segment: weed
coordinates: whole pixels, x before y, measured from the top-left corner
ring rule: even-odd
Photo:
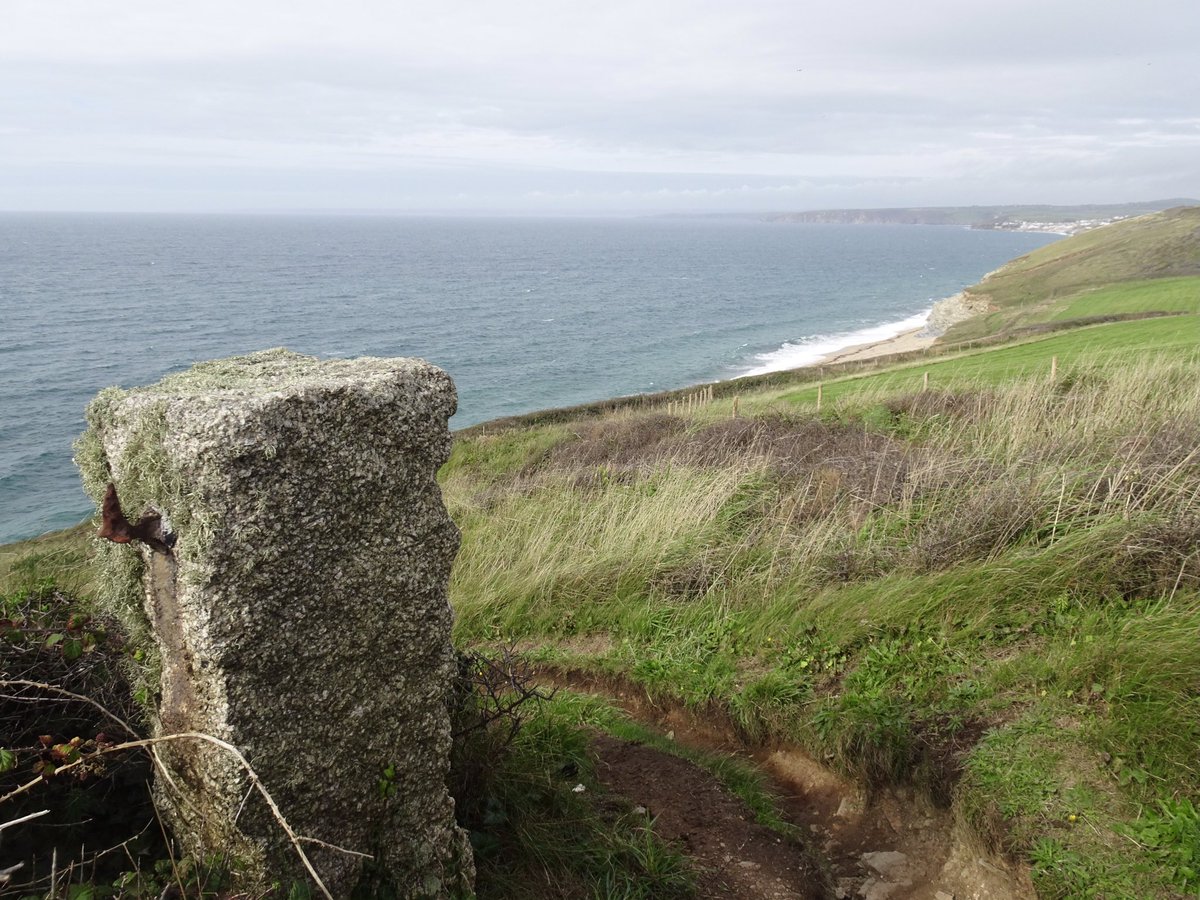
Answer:
[[[772,734],[785,733],[796,730],[801,723],[801,716],[813,693],[811,682],[804,675],[777,670],[770,670],[743,684],[741,689],[732,695],[729,702],[730,712],[735,721],[751,742],[762,741]]]
[[[1185,797],[1159,800],[1156,809],[1144,811],[1137,821],[1120,829],[1143,846],[1165,871],[1171,884],[1182,892],[1190,894],[1200,893],[1200,813],[1191,799]]]
[[[3,834],[6,859],[23,864],[17,879],[6,889],[46,890],[55,857],[62,885],[72,882],[105,885],[127,874],[130,856],[165,854],[149,795],[150,765],[141,753],[99,755],[94,751],[129,736],[87,702],[47,694],[28,687],[27,682],[55,683],[117,712],[126,721],[140,721],[139,711],[122,673],[123,642],[115,623],[96,618],[85,605],[45,580],[35,590],[17,591],[0,598],[0,672],[8,685],[0,698],[0,789],[0,820],[11,821],[47,808],[50,813]],[[19,788],[40,777],[43,783],[23,792]],[[56,777],[57,769],[73,764],[70,774]]]
[[[1066,848],[1059,842],[1051,838],[1044,838],[1039,840],[1030,853],[1030,858],[1033,868],[1033,877],[1040,897],[1053,898],[1057,900],[1093,895],[1091,890],[1092,886],[1086,863],[1081,855]]]

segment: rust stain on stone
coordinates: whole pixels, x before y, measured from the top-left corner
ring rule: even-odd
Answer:
[[[125,544],[138,540],[149,548],[147,564],[147,598],[153,622],[153,630],[160,645],[162,664],[160,719],[165,734],[191,730],[196,720],[196,697],[192,685],[192,654],[187,646],[177,595],[177,563],[171,548],[175,542],[175,535],[163,533],[161,513],[149,509],[135,522],[130,522],[122,510],[116,486],[109,482],[102,504],[99,537],[116,543]],[[190,770],[190,766],[180,766],[186,778]],[[171,754],[183,758],[188,754]]]
[[[148,598],[153,618],[153,628],[160,644],[162,661],[161,696],[159,715],[163,730],[168,733],[191,730],[195,722],[196,695],[193,689],[192,654],[187,645],[176,592],[177,563],[170,552],[152,552],[148,566]]]

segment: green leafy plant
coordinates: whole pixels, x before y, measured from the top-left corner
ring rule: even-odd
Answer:
[[[377,782],[377,787],[380,798],[386,800],[394,796],[397,789],[396,780],[396,769],[394,764],[390,763],[384,766]]]
[[[1165,871],[1170,882],[1181,891],[1191,894],[1200,893],[1200,812],[1189,797],[1159,800],[1156,809],[1146,809],[1134,823],[1121,827],[1121,831],[1141,844]]]

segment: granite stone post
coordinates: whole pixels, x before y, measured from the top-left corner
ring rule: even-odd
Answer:
[[[374,856],[370,862],[310,842],[303,846],[335,898],[363,889],[409,898],[470,895],[474,866],[465,833],[455,825],[446,783],[451,737],[448,705],[454,665],[446,584],[460,538],[443,505],[434,474],[450,452],[448,421],[457,399],[449,376],[423,361],[403,359],[322,360],[274,350],[201,364],[146,388],[105,390],[90,404],[76,456],[87,490],[99,504],[112,483],[125,517],[153,525],[158,537],[98,544],[103,600],[121,617],[142,660],[140,670],[155,735],[201,731],[239,747],[297,834]],[[289,884],[310,881],[298,856],[234,757],[199,740],[159,745],[171,777],[155,779],[158,803],[189,852],[227,854],[251,882]]]

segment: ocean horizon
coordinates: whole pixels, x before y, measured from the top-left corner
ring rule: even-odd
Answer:
[[[753,218],[532,219],[311,216],[0,213],[0,544],[78,523],[91,511],[71,461],[71,443],[82,430],[85,404],[103,387],[146,385],[199,361],[280,346],[321,357],[416,356],[448,370],[460,390],[456,429],[499,417],[802,366],[845,347],[884,339],[920,325],[935,300],[954,294],[1005,262],[1056,239],[1050,235],[929,226],[780,224]]]

